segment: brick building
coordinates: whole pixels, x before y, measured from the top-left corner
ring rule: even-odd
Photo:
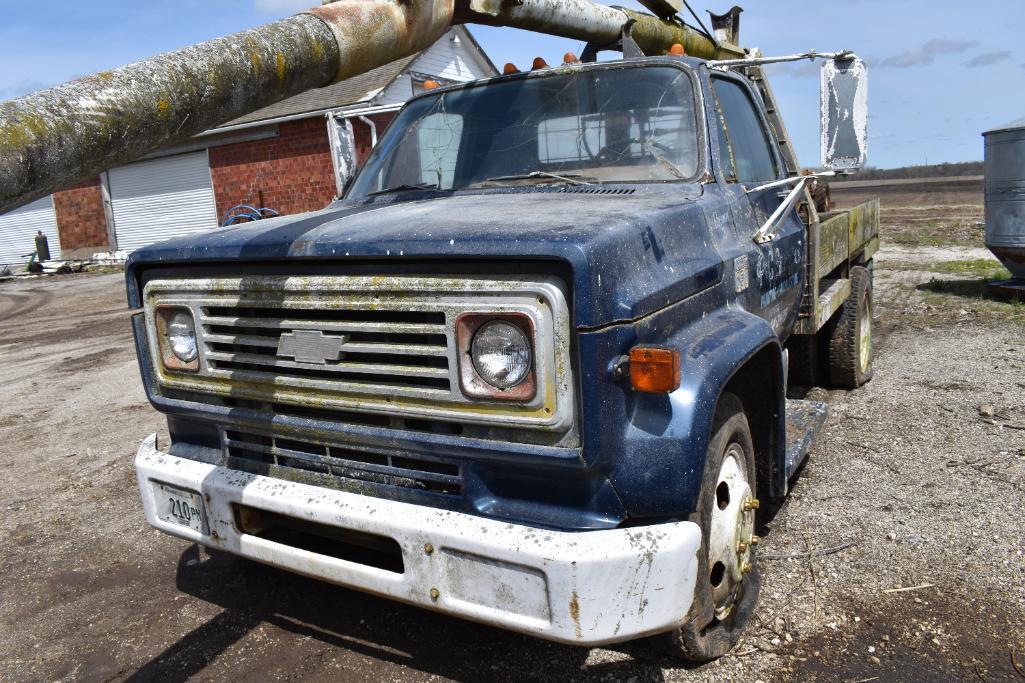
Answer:
[[[230,122],[173,147],[163,149],[135,163],[116,168],[0,217],[0,264],[23,264],[34,248],[33,238],[39,230],[48,236],[53,257],[86,257],[97,251],[132,250],[173,236],[214,229],[233,207],[243,204],[289,214],[324,208],[339,192],[336,164],[349,157],[361,163],[398,109],[430,79],[445,83],[497,76],[497,71],[467,29],[459,25],[421,53],[325,88],[312,90]],[[351,130],[351,135],[339,134],[339,129]]]

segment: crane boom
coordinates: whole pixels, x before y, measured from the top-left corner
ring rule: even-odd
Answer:
[[[603,45],[617,41],[625,31],[646,55],[664,54],[673,43],[681,43],[690,55],[711,59],[742,55],[738,47],[720,43],[676,21],[583,0],[338,0],[279,21],[157,56],[5,102],[0,103],[0,214],[115,166],[135,160],[148,153],[307,90],[343,80],[428,48],[454,24],[471,23],[518,28]]]

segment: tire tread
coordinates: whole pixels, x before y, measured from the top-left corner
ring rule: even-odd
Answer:
[[[871,274],[867,268],[856,266],[851,269],[851,293],[842,306],[839,315],[831,332],[829,342],[829,373],[832,384],[838,387],[850,389],[858,388],[871,378],[871,361],[867,372],[862,372],[859,360],[859,327],[861,315],[862,302],[871,297]]]

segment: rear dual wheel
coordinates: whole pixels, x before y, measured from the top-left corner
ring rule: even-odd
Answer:
[[[755,473],[754,452],[749,426],[740,400],[732,394],[724,394],[720,399],[707,452],[697,510],[690,518],[702,528],[702,545],[698,554],[698,570],[693,604],[684,625],[659,637],[660,646],[672,655],[694,661],[706,661],[724,655],[734,646],[744,630],[757,602],[759,587],[759,577],[753,550],[756,501],[754,497]]]
[[[872,278],[871,268],[858,266],[850,268],[851,293],[829,323],[814,335],[792,335],[787,343],[790,361],[788,384],[808,387],[819,385],[824,378],[834,387],[852,389],[860,387],[872,378],[873,349],[872,338],[873,317]]]
[[[869,269],[861,266],[851,268],[851,294],[843,305],[837,320],[830,333],[829,346],[829,360],[830,380],[834,386],[850,389],[858,388],[870,380],[873,374],[872,323],[873,304],[872,299],[872,275]]]

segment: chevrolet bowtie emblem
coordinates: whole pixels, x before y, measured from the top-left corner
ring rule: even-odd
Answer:
[[[296,330],[281,335],[277,349],[277,357],[292,357],[296,362],[301,363],[324,365],[329,361],[337,361],[341,356],[341,347],[347,340],[349,336],[328,336],[319,330]]]

